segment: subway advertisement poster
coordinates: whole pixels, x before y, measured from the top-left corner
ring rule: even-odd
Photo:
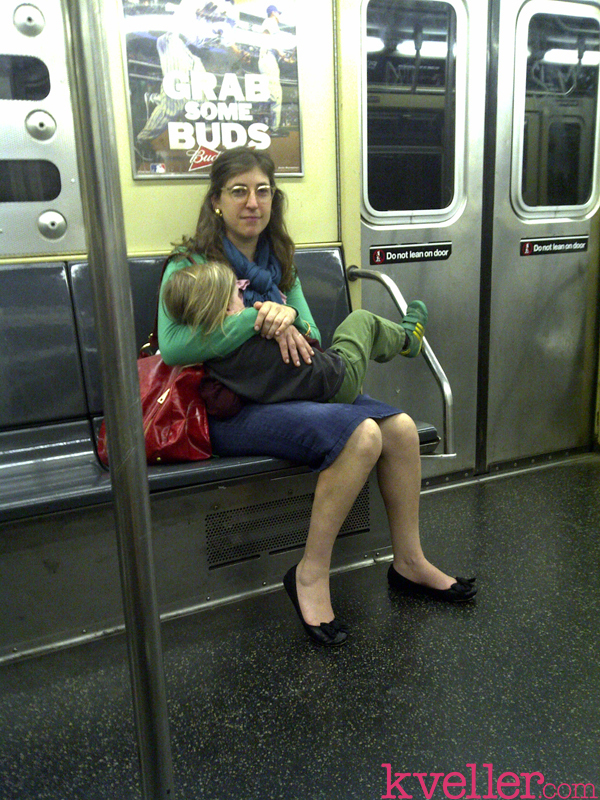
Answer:
[[[275,5],[262,0],[181,0],[177,2],[162,0],[150,3],[122,0],[134,179],[155,179],[207,176],[212,163],[223,150],[245,145],[268,151],[275,163],[279,175],[303,175],[294,0],[280,0]]]

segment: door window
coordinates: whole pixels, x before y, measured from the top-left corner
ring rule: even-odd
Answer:
[[[404,217],[409,214],[447,217],[457,200],[457,145],[463,129],[457,122],[459,112],[457,98],[457,10],[451,3],[434,0],[368,0],[364,7],[363,49],[364,53],[363,201],[367,216],[377,221]]]
[[[50,91],[50,81],[49,72],[46,66],[40,59],[30,56],[0,54],[0,100],[40,100],[46,98]]]
[[[558,13],[547,13],[548,4],[532,3],[523,10],[518,22],[516,68],[515,115],[517,140],[515,144],[513,194],[519,209],[527,215],[547,215],[553,211],[564,214],[567,209],[588,211],[596,202],[597,188],[596,141],[598,126],[598,79],[600,60],[600,24],[597,12],[593,8],[567,3],[557,3],[552,6]]]
[[[61,182],[59,169],[49,160],[24,159],[0,159],[0,203],[47,201],[56,199],[61,191]]]

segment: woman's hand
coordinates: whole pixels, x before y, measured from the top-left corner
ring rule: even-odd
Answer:
[[[253,305],[259,312],[255,326],[255,330],[260,331],[260,335],[269,338],[275,337],[279,345],[283,361],[287,363],[293,362],[298,367],[301,363],[301,358],[307,365],[311,363],[314,352],[306,339],[293,324],[296,317],[296,312],[293,308],[270,301],[257,302]]]
[[[284,333],[277,338],[283,360],[286,363],[294,362],[295,366],[300,366],[302,360],[308,364],[312,363],[311,355],[314,355],[314,351],[311,347],[306,339],[294,326],[290,326]]]
[[[271,301],[267,301],[263,302],[257,301],[254,306],[258,313],[254,329],[259,332],[262,337],[269,339],[280,336],[286,330],[291,326],[296,318],[297,314],[294,308]]]

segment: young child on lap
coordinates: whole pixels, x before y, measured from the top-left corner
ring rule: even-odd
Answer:
[[[252,334],[243,345],[224,357],[212,359],[204,364],[209,374],[237,394],[253,402],[272,403],[294,400],[308,400],[321,402],[352,403],[359,394],[370,359],[385,363],[399,354],[412,359],[420,353],[428,316],[425,303],[413,300],[408,306],[407,313],[401,323],[395,323],[363,310],[352,311],[335,330],[330,347],[324,351],[310,340],[315,352],[309,364],[301,362],[300,366],[284,362],[277,341]],[[241,288],[233,270],[226,264],[211,261],[182,268],[173,273],[163,289],[162,300],[169,315],[176,323],[189,325],[191,336],[207,334],[223,326],[227,316],[238,314],[258,314],[257,308],[245,308]]]

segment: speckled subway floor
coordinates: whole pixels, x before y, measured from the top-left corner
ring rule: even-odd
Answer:
[[[386,589],[386,563],[334,576],[332,583],[337,613],[351,625],[351,642],[340,650],[317,650],[306,638],[282,590],[163,625],[163,637],[177,800],[270,800],[368,800],[411,796],[424,800],[436,773],[442,773],[432,797],[524,797],[526,774],[541,773],[545,782],[531,777],[531,798],[564,799],[600,796],[600,573],[600,457],[596,456],[423,496],[422,535],[430,558],[451,571],[477,573],[480,591],[475,604],[455,608],[424,599],[395,597]],[[4,800],[127,800],[140,797],[124,637],[116,637],[0,669],[0,797]],[[514,772],[521,784],[512,787],[504,772]],[[414,773],[426,773],[423,789]],[[398,772],[411,773],[394,786]],[[444,775],[455,774],[443,788]]]

